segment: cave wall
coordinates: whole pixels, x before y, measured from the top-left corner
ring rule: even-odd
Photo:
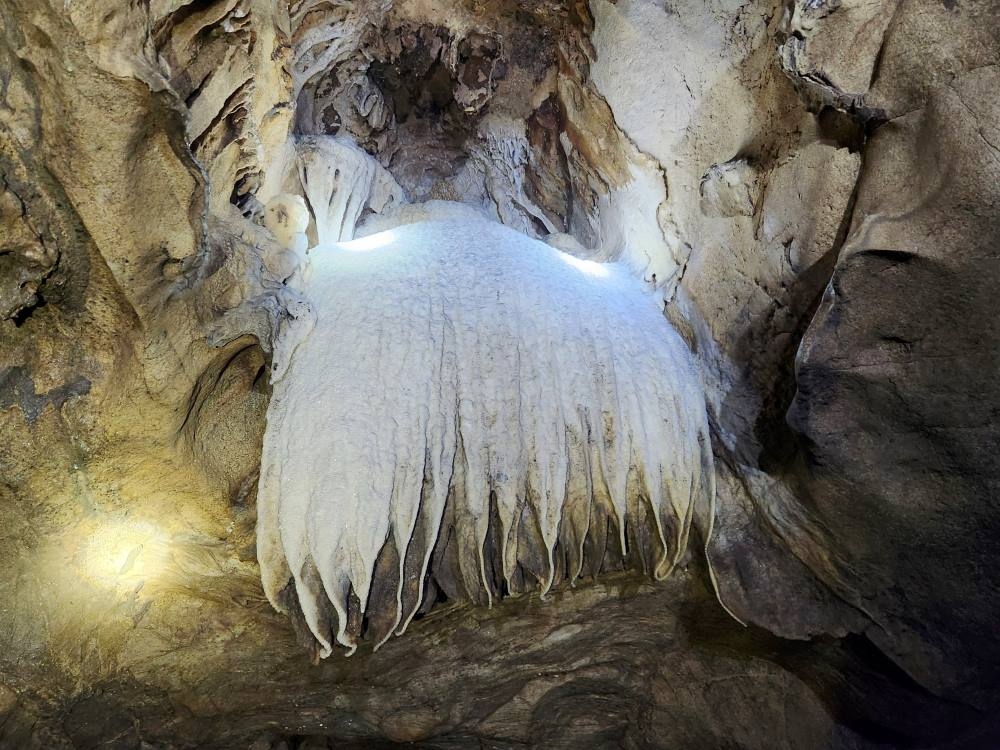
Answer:
[[[933,693],[989,710],[995,685],[996,641],[989,636],[997,602],[996,578],[989,573],[996,560],[997,437],[997,321],[989,312],[992,282],[997,278],[997,199],[1000,153],[997,149],[997,32],[984,21],[1000,8],[990,3],[956,6],[904,1],[889,26],[876,78],[866,98],[885,121],[869,138],[849,232],[818,310],[804,337],[796,362],[798,390],[788,420],[805,441],[804,462],[795,477],[812,526],[839,543],[837,553],[816,567],[831,586],[872,620],[866,631],[875,644]],[[940,62],[928,67],[929,54]]]
[[[863,746],[986,741],[996,709],[997,521],[997,329],[993,308],[1000,174],[996,1],[760,2],[631,0],[582,2],[163,0],[142,4],[8,0],[0,10],[0,503],[3,516],[0,634],[0,744],[11,747],[292,746],[305,742],[418,740],[450,746],[629,742],[634,745]],[[463,200],[504,223],[590,258],[626,260],[657,287],[704,369],[719,470],[719,514],[710,552],[723,597],[749,630],[714,609],[699,561],[660,589],[627,576],[542,603],[514,600],[488,613],[453,603],[414,625],[411,641],[315,669],[262,598],[253,550],[253,497],[275,334],[308,312],[306,303],[266,270],[276,241],[258,222],[269,198],[296,185],[296,142],[323,134],[351,140],[392,176],[408,200]],[[775,730],[789,704],[798,720]],[[530,658],[518,656],[525,640],[538,643]]]

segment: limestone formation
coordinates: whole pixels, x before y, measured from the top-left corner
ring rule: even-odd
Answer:
[[[998,0],[197,0],[4,0],[0,5],[0,724],[0,748],[115,748],[496,747],[992,748],[1000,734],[998,643],[1000,338],[994,304],[1000,231],[1000,41]],[[284,598],[292,618],[273,612],[260,582],[257,493],[267,409],[331,308],[296,280],[317,243],[412,233],[446,213],[450,222],[517,233],[519,243],[582,263],[613,264],[650,308],[665,341],[683,338],[702,384],[716,490],[711,536],[693,524],[690,548],[666,582],[618,569],[553,585],[544,600],[513,585],[489,606],[466,586],[440,587],[475,556],[452,546],[406,583],[425,598],[403,637],[313,666],[304,600]],[[577,351],[560,368],[584,377],[606,359]],[[580,302],[573,326],[604,325],[600,305]],[[376,599],[399,583],[380,559],[371,582]],[[386,630],[348,603],[351,632]]]
[[[686,554],[693,525],[709,539],[716,491],[702,386],[685,345],[663,318],[658,301],[642,289],[626,265],[581,261],[491,222],[468,219],[414,223],[341,244],[319,245],[294,280],[319,309],[315,329],[299,345],[288,368],[277,379],[268,412],[258,498],[257,554],[268,599],[282,611],[301,612],[323,658],[330,655],[334,641],[354,651],[362,634],[382,643],[396,631],[402,633],[432,593],[490,603],[503,596],[550,588],[628,564],[662,580]],[[581,307],[601,312],[592,322],[579,318]]]

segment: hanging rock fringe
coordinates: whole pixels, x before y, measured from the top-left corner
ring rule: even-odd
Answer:
[[[684,554],[693,522],[707,540],[712,528],[714,481],[704,397],[691,356],[654,301],[623,266],[582,261],[487,220],[412,223],[349,243],[316,248],[297,282],[318,311],[315,329],[295,351],[287,371],[276,381],[268,413],[259,491],[258,549],[265,591],[275,607],[301,616],[325,658],[336,641],[353,651],[362,635],[380,644],[441,596],[490,602],[497,598],[632,565],[662,579]]]

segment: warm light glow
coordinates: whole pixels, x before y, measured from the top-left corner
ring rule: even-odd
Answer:
[[[365,252],[375,250],[386,246],[392,244],[395,238],[395,234],[392,230],[388,230],[346,242],[338,243],[338,248],[358,252]]]
[[[83,550],[83,570],[89,578],[111,584],[126,580],[146,579],[161,573],[168,556],[167,540],[156,527],[144,522],[110,521],[101,524],[85,543]]]
[[[562,252],[558,252],[559,257],[566,263],[583,272],[588,275],[596,277],[605,277],[610,273],[607,264],[578,258],[572,255]]]

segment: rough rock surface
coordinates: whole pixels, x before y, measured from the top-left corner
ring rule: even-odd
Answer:
[[[153,0],[149,2],[6,0],[0,6],[0,725],[1,747],[377,747],[412,741],[428,747],[994,747],[1000,732],[998,483],[1000,339],[993,302],[1000,234],[1000,4],[995,0],[750,0],[398,0]],[[308,330],[310,303],[281,282],[285,247],[264,225],[264,206],[285,192],[309,198],[301,147],[335,136],[366,170],[361,205],[340,193],[336,174],[320,193],[351,235],[354,222],[376,224],[383,209],[418,216],[422,199],[458,200],[507,225],[592,259],[624,259],[665,296],[667,314],[695,352],[706,382],[718,475],[718,514],[710,554],[723,598],[748,627],[731,620],[710,595],[701,558],[665,585],[620,575],[556,592],[548,602],[516,597],[490,609],[445,601],[380,651],[311,665],[288,621],[265,605],[254,553],[255,493],[270,368],[287,365],[288,351],[272,351],[285,328]]]

